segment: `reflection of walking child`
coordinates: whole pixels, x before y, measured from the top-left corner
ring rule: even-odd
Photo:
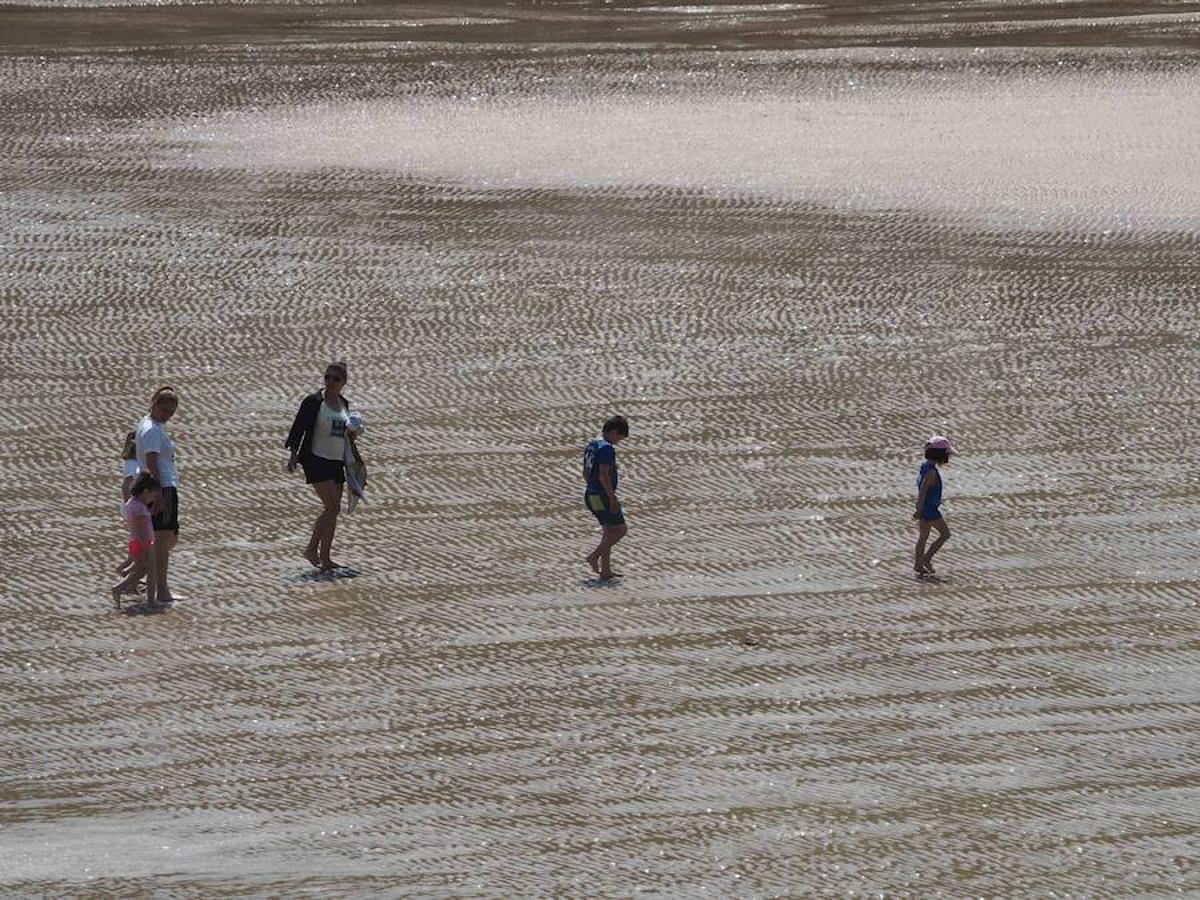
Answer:
[[[940,511],[943,487],[938,465],[947,463],[950,456],[957,452],[946,437],[936,434],[925,446],[925,461],[922,465],[917,481],[919,490],[916,508],[913,517],[919,524],[919,535],[915,550],[914,570],[919,576],[935,574],[932,559],[950,537],[950,530]],[[926,551],[926,545],[931,529],[937,531],[939,536]]]
[[[139,472],[139,466],[136,456],[136,431],[129,431],[126,436],[122,456],[122,504],[129,499],[132,485]],[[137,562],[128,554],[124,561],[117,569],[117,573],[123,576],[128,575]],[[122,514],[124,517],[124,506],[122,506]],[[136,587],[130,593],[136,592]]]
[[[129,554],[135,561],[134,567],[124,579],[113,586],[111,592],[114,605],[120,608],[120,599],[123,594],[135,591],[138,580],[144,572],[147,579],[147,602],[153,603],[157,601],[155,554],[155,533],[150,507],[161,499],[162,493],[160,481],[148,472],[142,472],[136,479],[130,489],[130,496],[123,506],[124,516],[130,534]]]
[[[623,511],[617,496],[618,478],[615,445],[629,435],[628,421],[622,416],[613,416],[604,423],[602,437],[590,442],[585,449],[583,457],[583,476],[587,484],[585,492],[585,505],[602,527],[602,536],[598,545],[585,559],[600,578],[606,580],[620,576],[611,569],[611,549],[627,532]]]

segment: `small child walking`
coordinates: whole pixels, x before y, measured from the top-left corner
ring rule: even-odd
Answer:
[[[620,502],[617,497],[618,478],[615,445],[629,435],[628,421],[621,415],[610,417],[603,425],[601,437],[588,443],[583,454],[583,477],[586,483],[584,505],[596,518],[602,528],[601,540],[595,549],[586,557],[586,561],[601,580],[609,580],[620,576],[611,569],[611,549],[628,532]]]
[[[124,579],[112,587],[111,594],[115,606],[120,609],[122,595],[136,591],[138,581],[144,572],[147,580],[147,603],[154,605],[157,601],[154,537],[151,508],[161,497],[162,491],[160,481],[148,472],[141,472],[130,487],[130,495],[122,508],[130,536],[128,551],[135,564]]]
[[[131,488],[140,470],[136,455],[136,431],[129,431],[126,436],[121,458],[122,462],[122,516],[124,516],[124,504],[130,497]],[[137,563],[128,553],[125,559],[116,569],[119,575],[126,576]],[[136,582],[134,586],[128,593],[136,593]]]
[[[950,537],[950,530],[940,510],[943,486],[938,465],[949,462],[949,457],[958,453],[946,436],[935,435],[925,444],[924,459],[917,481],[919,491],[914,516],[920,529],[915,550],[914,570],[918,577],[936,574],[931,560]],[[938,531],[938,537],[926,551],[926,544],[931,530]]]

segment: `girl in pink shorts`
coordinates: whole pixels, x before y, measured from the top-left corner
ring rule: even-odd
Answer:
[[[153,604],[157,601],[154,560],[154,532],[151,509],[161,496],[161,483],[148,472],[142,472],[135,479],[130,489],[130,495],[123,507],[123,513],[130,536],[128,548],[130,557],[135,561],[133,567],[123,580],[112,587],[111,594],[115,606],[119,609],[121,596],[126,593],[136,592],[137,583],[144,571],[147,581],[147,602]]]

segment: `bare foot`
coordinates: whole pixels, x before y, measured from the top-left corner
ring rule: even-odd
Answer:
[[[598,574],[600,572],[599,559],[597,555],[593,553],[588,555],[585,559],[592,571]]]
[[[321,568],[322,564],[319,558],[317,550],[313,548],[306,548],[302,555],[313,566],[317,568]]]
[[[348,568],[340,563],[337,563],[331,560],[325,560],[320,562],[320,567],[322,571]]]

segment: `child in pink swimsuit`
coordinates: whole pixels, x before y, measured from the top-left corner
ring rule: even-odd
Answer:
[[[135,561],[134,566],[122,581],[113,586],[111,593],[114,604],[119,610],[121,595],[136,591],[137,583],[144,571],[147,579],[147,603],[156,603],[156,584],[154,580],[154,531],[150,506],[161,497],[161,483],[148,472],[141,472],[131,486],[129,499],[123,505],[123,512],[130,535],[128,548],[130,557]]]
[[[130,498],[131,488],[140,470],[136,457],[136,431],[130,431],[126,436],[121,458],[122,462],[122,517],[124,517],[124,503]],[[129,575],[132,570],[137,567],[137,562],[131,555],[127,555],[123,562],[116,569],[117,574],[124,576]],[[127,593],[136,593],[138,588],[134,585]]]

